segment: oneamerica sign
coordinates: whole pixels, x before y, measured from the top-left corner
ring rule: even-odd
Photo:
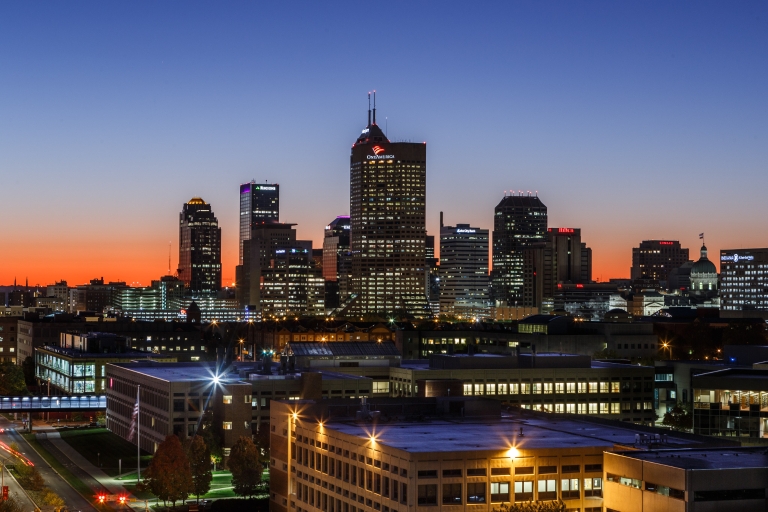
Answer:
[[[367,159],[371,160],[386,159],[394,159],[396,155],[389,154],[387,155],[367,155]]]
[[[740,261],[750,261],[754,260],[754,255],[740,255],[736,253],[732,255],[721,255],[721,261],[733,261],[734,263]]]

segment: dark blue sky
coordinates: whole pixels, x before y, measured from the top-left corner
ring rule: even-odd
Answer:
[[[97,275],[146,283],[166,271],[169,240],[177,262],[178,214],[183,203],[197,194],[213,205],[224,234],[224,279],[233,279],[237,253],[238,184],[253,179],[281,183],[281,220],[298,223],[299,236],[321,242],[323,225],[349,210],[349,148],[366,122],[366,92],[377,89],[379,125],[387,125],[389,138],[428,142],[428,230],[436,235],[440,209],[448,222],[492,227],[493,208],[507,189],[537,191],[549,209],[551,226],[581,227],[583,239],[593,248],[595,278],[628,276],[632,246],[647,238],[676,238],[697,253],[699,232],[705,232],[712,252],[724,247],[766,246],[768,135],[768,4],[764,2],[503,2],[269,3],[204,2],[7,2],[0,4],[0,166],[4,237],[18,242],[0,258],[0,283],[28,274],[32,283],[66,277],[75,283]]]

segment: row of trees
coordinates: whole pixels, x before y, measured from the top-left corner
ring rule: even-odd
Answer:
[[[170,502],[175,507],[176,502],[186,500],[191,494],[199,501],[200,495],[205,495],[210,489],[213,476],[213,459],[210,448],[202,436],[197,435],[182,444],[177,435],[169,435],[159,446],[144,476],[142,487],[151,492],[166,503]],[[240,437],[231,450],[227,465],[232,474],[233,491],[239,496],[251,497],[257,494],[261,487],[262,465],[260,461],[260,453],[258,448],[249,437]]]

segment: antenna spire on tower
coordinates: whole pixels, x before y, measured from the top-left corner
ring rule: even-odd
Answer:
[[[368,92],[368,126],[372,125],[371,124],[371,94],[372,93]]]
[[[374,89],[373,94],[373,123],[375,126],[376,122],[376,92]]]

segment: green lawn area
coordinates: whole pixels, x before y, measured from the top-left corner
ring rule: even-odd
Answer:
[[[117,476],[119,472],[119,459],[122,459],[122,465],[123,473],[135,472],[137,451],[136,446],[107,430],[102,428],[61,430],[60,434],[62,439],[72,446],[75,450],[97,467],[100,465],[102,470],[108,475]],[[142,468],[146,468],[151,460],[152,456],[142,452]]]
[[[66,481],[77,491],[82,495],[86,497],[93,495],[93,490],[73,474],[45,449],[40,445],[33,434],[23,434],[23,436],[33,449],[44,458],[49,465]]]

